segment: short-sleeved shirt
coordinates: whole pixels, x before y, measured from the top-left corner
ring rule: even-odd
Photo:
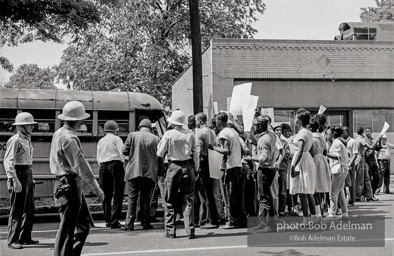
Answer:
[[[241,146],[238,133],[233,129],[228,127],[226,127],[219,133],[219,137],[220,139],[224,139],[228,141],[228,143],[230,151],[229,155],[227,155],[227,166],[226,164],[227,169],[229,169],[237,167],[242,167],[241,152]]]
[[[182,128],[177,128],[165,132],[158,146],[157,154],[160,158],[167,154],[168,160],[173,161],[184,161],[192,159],[194,152],[197,152],[196,146],[196,142],[195,137],[192,131]]]
[[[375,150],[370,149],[366,149],[365,156],[368,158],[374,158],[375,156]],[[372,138],[368,138],[366,135],[364,138],[367,144],[371,146],[375,143],[375,140]]]
[[[384,144],[386,145],[380,145],[380,149],[378,153],[378,159],[381,160],[390,160],[391,156],[391,149],[394,149],[394,145],[389,143]]]
[[[365,139],[363,137],[359,136],[360,137],[357,137],[353,143],[353,154],[358,154],[358,156],[365,156],[365,146],[367,143]]]
[[[215,136],[216,138],[214,131],[204,125],[204,126],[201,127],[196,129],[195,133],[197,145],[197,150],[200,155],[204,155],[204,156],[208,155],[208,148],[209,144],[215,145]]]
[[[353,145],[355,140],[353,138],[349,137],[345,140],[344,141],[345,143],[347,148],[351,158],[353,155]]]

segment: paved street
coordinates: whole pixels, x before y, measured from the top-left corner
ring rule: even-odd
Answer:
[[[188,240],[185,232],[182,226],[178,225],[177,239],[170,239],[164,238],[163,219],[158,223],[154,223],[155,229],[147,231],[143,231],[141,226],[137,225],[135,232],[127,232],[103,228],[104,224],[101,220],[96,223],[98,227],[92,230],[83,251],[83,255],[156,255],[160,253],[162,255],[272,255],[276,256],[283,255],[343,255],[350,256],[377,255],[382,256],[393,255],[394,241],[393,223],[394,211],[394,195],[380,194],[378,202],[360,202],[354,207],[350,207],[350,215],[377,216],[386,216],[385,247],[373,248],[293,248],[263,247],[247,248],[247,229],[225,230],[220,229],[208,230],[196,229],[197,238],[193,240]],[[40,240],[40,244],[35,246],[27,246],[22,250],[11,250],[7,247],[6,240],[6,226],[1,226],[0,231],[0,236],[1,256],[31,255],[52,255],[58,223],[39,223],[34,226],[34,238]]]

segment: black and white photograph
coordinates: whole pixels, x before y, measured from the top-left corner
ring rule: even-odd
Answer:
[[[394,166],[390,164],[394,157],[394,0],[53,0],[0,0],[0,256],[28,256],[207,255],[328,256],[335,255],[362,256],[394,254]]]

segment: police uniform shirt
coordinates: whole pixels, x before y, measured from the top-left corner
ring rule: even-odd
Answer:
[[[51,173],[57,176],[68,175],[76,175],[80,177],[82,181],[82,190],[87,193],[91,190],[98,194],[102,193],[96,180],[89,164],[83,153],[79,139],[72,128],[66,125],[65,125],[54,133],[51,145],[50,158],[50,169]]]
[[[23,135],[23,134],[19,132],[13,136],[8,140],[7,144],[7,148],[5,153],[3,162],[7,177],[8,178],[15,178],[16,176],[15,165],[32,165],[33,159],[33,148],[30,140],[30,136]]]
[[[381,160],[390,160],[391,156],[391,149],[394,149],[394,145],[389,143],[384,144],[386,145],[381,145],[381,148],[379,152],[378,153],[378,159]]]
[[[196,146],[196,142],[195,137],[192,131],[182,128],[176,128],[165,132],[158,146],[157,155],[160,157],[164,157],[167,152],[168,161],[183,161],[190,160],[194,152],[197,152]]]

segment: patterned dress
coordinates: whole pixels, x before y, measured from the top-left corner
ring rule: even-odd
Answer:
[[[313,133],[313,137],[312,154],[316,169],[316,176],[315,192],[322,193],[326,192],[330,192],[331,184],[331,175],[329,165],[327,159],[323,156],[323,152],[327,149],[325,138],[319,133]]]
[[[298,194],[296,193],[305,194],[315,194],[316,172],[315,164],[311,155],[309,152],[312,146],[313,142],[313,137],[312,132],[305,128],[302,128],[297,134],[294,139],[293,143],[297,143],[301,140],[304,140],[304,145],[303,154],[299,162],[295,168],[295,172],[300,172],[300,174],[295,177],[290,179],[290,194]],[[294,165],[299,153],[299,149],[297,149],[294,156],[292,161],[292,165]]]

